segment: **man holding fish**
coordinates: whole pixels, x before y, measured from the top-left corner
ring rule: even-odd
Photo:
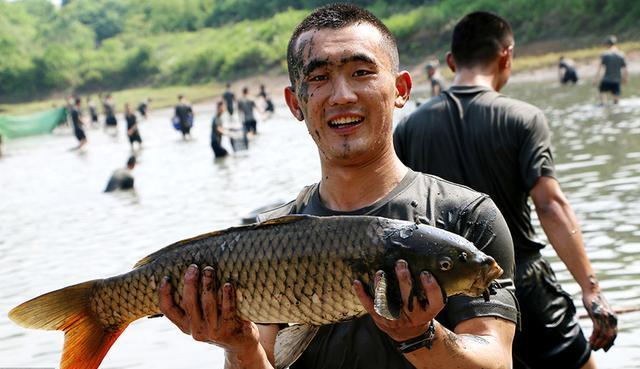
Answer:
[[[347,3],[318,8],[296,28],[289,44],[288,61],[291,85],[285,89],[285,97],[292,114],[300,121],[304,121],[318,149],[322,171],[321,182],[303,189],[296,200],[267,214],[265,218],[297,213],[325,216],[338,215],[373,215],[431,225],[462,235],[497,261],[504,271],[490,298],[463,296],[446,297],[433,270],[415,270],[411,260],[397,260],[391,272],[375,274],[375,301],[367,281],[353,280],[353,290],[368,314],[351,320],[309,329],[298,329],[296,336],[286,334],[292,328],[284,329],[277,339],[287,352],[283,361],[275,360],[276,337],[283,326],[259,324],[241,319],[238,311],[237,288],[233,283],[223,283],[221,295],[214,292],[218,283],[214,268],[190,266],[185,274],[182,303],[176,304],[172,296],[175,291],[165,278],[160,287],[160,306],[164,314],[184,332],[199,340],[225,348],[227,368],[268,368],[292,364],[291,368],[369,368],[374,367],[397,368],[507,368],[512,364],[511,346],[518,317],[515,298],[509,289],[514,267],[512,241],[504,219],[488,196],[434,177],[413,172],[401,163],[394,151],[392,136],[393,110],[404,106],[409,97],[412,81],[407,71],[399,71],[396,41],[381,21],[367,11]],[[377,293],[385,284],[399,284],[400,304],[385,306],[386,299],[378,300]],[[437,266],[444,270],[464,261],[465,257],[441,261]],[[334,273],[328,269],[317,273]]]

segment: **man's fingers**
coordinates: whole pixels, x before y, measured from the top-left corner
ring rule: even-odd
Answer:
[[[183,309],[189,317],[192,326],[198,326],[202,319],[201,307],[198,293],[199,273],[198,268],[195,264],[191,264],[188,268],[185,274],[184,279],[182,306]]]
[[[443,308],[445,303],[441,288],[431,273],[427,271],[422,271],[420,276],[421,280],[422,286],[425,292],[427,298],[428,304],[427,310],[430,310],[439,312]]]
[[[171,289],[171,285],[168,281],[168,277],[164,277],[161,282],[159,290],[159,306],[163,314],[186,334],[189,334],[189,326],[186,315],[182,309],[174,303]]]
[[[202,281],[203,285],[201,297],[202,311],[209,330],[213,330],[217,328],[218,321],[217,316],[218,312],[216,294],[216,280],[214,270],[212,267],[208,266],[203,269],[203,274]]]
[[[369,314],[373,314],[374,312],[373,302],[372,298],[368,296],[364,289],[363,283],[358,280],[354,280],[352,286],[354,292],[360,301],[362,305]]]
[[[412,289],[412,282],[411,275],[408,264],[405,260],[399,260],[396,262],[395,269],[396,275],[398,279],[403,305],[409,312],[413,311],[413,301],[409,301],[414,299],[411,293]]]
[[[229,320],[234,320],[236,316],[236,299],[234,289],[231,283],[225,283],[223,287],[222,313],[221,316],[223,321],[222,324],[226,324]]]

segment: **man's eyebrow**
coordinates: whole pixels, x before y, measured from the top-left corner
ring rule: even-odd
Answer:
[[[323,59],[311,59],[303,68],[303,75],[306,76],[308,75],[315,70],[315,69],[324,67],[330,64],[329,60]]]
[[[343,65],[352,62],[362,62],[370,64],[377,64],[375,60],[368,55],[363,53],[357,53],[352,55],[344,57],[340,59],[340,64]],[[311,59],[303,68],[303,75],[307,76],[315,70],[315,69],[325,67],[329,65],[334,64],[326,59]]]
[[[350,62],[362,62],[370,64],[377,64],[374,59],[369,56],[369,55],[362,53],[357,53],[346,57],[344,57],[340,60],[341,64],[346,64]]]

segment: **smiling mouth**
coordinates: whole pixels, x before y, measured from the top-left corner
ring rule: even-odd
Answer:
[[[342,117],[330,120],[328,125],[332,128],[344,128],[357,125],[358,124],[365,120],[364,119],[363,117],[351,116],[353,117]]]

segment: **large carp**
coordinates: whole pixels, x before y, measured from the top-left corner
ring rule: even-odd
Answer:
[[[452,233],[432,227],[409,222],[369,216],[336,216],[332,217],[288,216],[261,223],[228,229],[202,235],[167,246],[139,261],[130,272],[109,278],[89,281],[48,293],[21,304],[9,313],[11,319],[24,327],[65,331],[65,338],[61,364],[62,369],[96,369],[111,346],[128,325],[139,318],[160,314],[157,289],[163,276],[170,276],[175,302],[180,303],[184,273],[189,265],[214,266],[219,281],[231,281],[236,287],[237,306],[242,317],[257,323],[295,323],[317,326],[351,319],[366,313],[352,290],[353,279],[361,280],[374,298],[377,312],[391,319],[398,316],[402,303],[394,270],[396,259],[407,260],[416,286],[421,271],[428,270],[433,274],[446,296],[461,294],[477,296],[485,292],[492,280],[500,276],[502,270],[492,258],[479,251],[472,243]],[[377,290],[373,290],[374,275],[379,269],[384,271],[385,279]],[[416,296],[424,301],[424,291],[415,287]]]

